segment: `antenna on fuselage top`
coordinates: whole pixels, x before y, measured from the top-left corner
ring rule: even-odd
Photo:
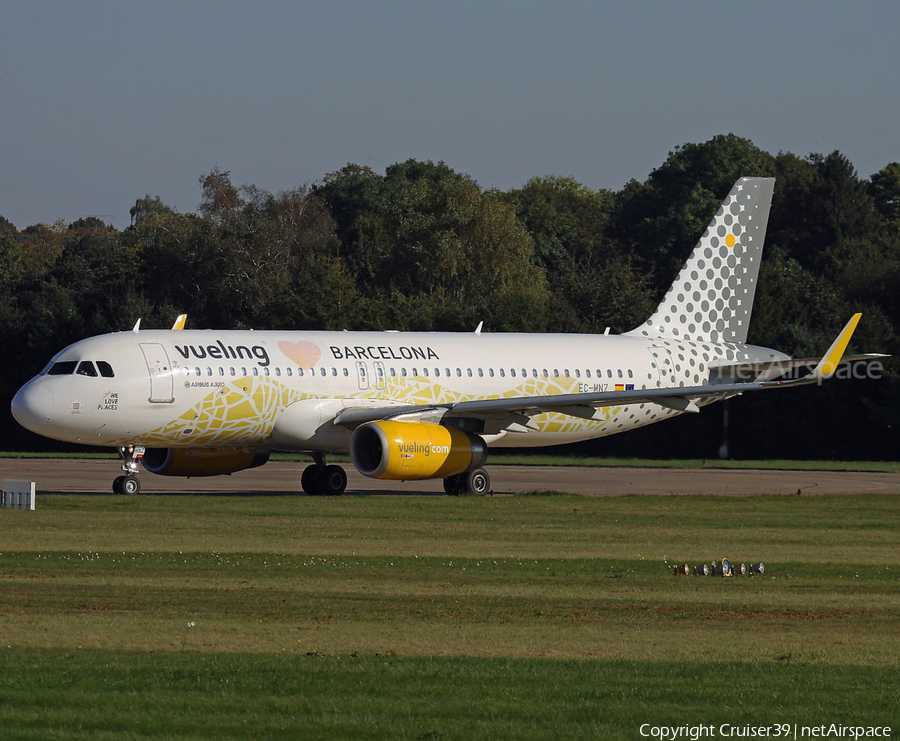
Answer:
[[[141,318],[138,318],[132,330],[134,333],[138,333],[140,328]]]
[[[482,320],[478,325],[475,331],[475,334],[480,336],[481,332],[484,323]]]

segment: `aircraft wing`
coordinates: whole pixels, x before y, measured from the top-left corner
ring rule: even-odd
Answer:
[[[592,420],[599,408],[649,402],[661,404],[680,411],[700,411],[694,399],[705,397],[724,397],[762,388],[765,384],[759,383],[739,383],[710,385],[691,387],[553,395],[487,399],[433,404],[429,405],[391,406],[345,409],[335,417],[334,423],[352,428],[366,422],[412,415],[424,415],[430,412],[443,411],[443,416],[458,417],[473,417],[515,415],[529,417],[545,412],[556,412]]]
[[[823,357],[816,359],[803,359],[802,365],[816,365],[810,374],[797,379],[756,382],[716,383],[690,387],[678,387],[539,396],[483,399],[422,405],[374,405],[363,408],[347,408],[335,416],[333,423],[353,429],[366,422],[403,417],[448,417],[493,418],[500,423],[499,429],[524,431],[529,425],[530,417],[546,412],[555,412],[585,419],[599,419],[598,410],[602,408],[644,403],[655,403],[680,412],[699,412],[698,399],[714,400],[741,394],[746,392],[820,383],[834,374],[840,362],[861,315],[856,313],[849,321]],[[847,357],[847,360],[881,357],[864,355]]]

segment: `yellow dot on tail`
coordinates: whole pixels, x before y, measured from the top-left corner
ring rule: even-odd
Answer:
[[[735,236],[732,234],[728,234],[726,237],[726,243],[727,247],[731,248],[735,246],[736,241]]]

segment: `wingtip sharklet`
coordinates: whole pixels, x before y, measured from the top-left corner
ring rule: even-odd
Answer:
[[[819,378],[827,378],[832,376],[836,371],[838,366],[841,361],[849,343],[862,315],[861,313],[856,313],[850,319],[828,350],[814,370],[812,376]]]

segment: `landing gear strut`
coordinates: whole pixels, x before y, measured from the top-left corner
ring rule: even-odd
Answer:
[[[303,490],[307,495],[330,496],[335,496],[343,494],[347,485],[347,475],[343,468],[337,465],[326,465],[325,455],[321,453],[313,454],[315,463],[304,470],[301,476],[301,485]]]
[[[138,471],[138,460],[144,456],[145,450],[144,446],[119,446],[118,452],[124,462],[121,467],[125,475],[117,477],[114,481],[112,487],[113,494],[122,494],[135,495],[139,493],[141,489],[141,484],[137,477]]]
[[[463,494],[470,494],[483,495],[490,491],[490,475],[483,469],[476,469],[452,476],[443,479],[444,490],[448,495],[455,496]]]

